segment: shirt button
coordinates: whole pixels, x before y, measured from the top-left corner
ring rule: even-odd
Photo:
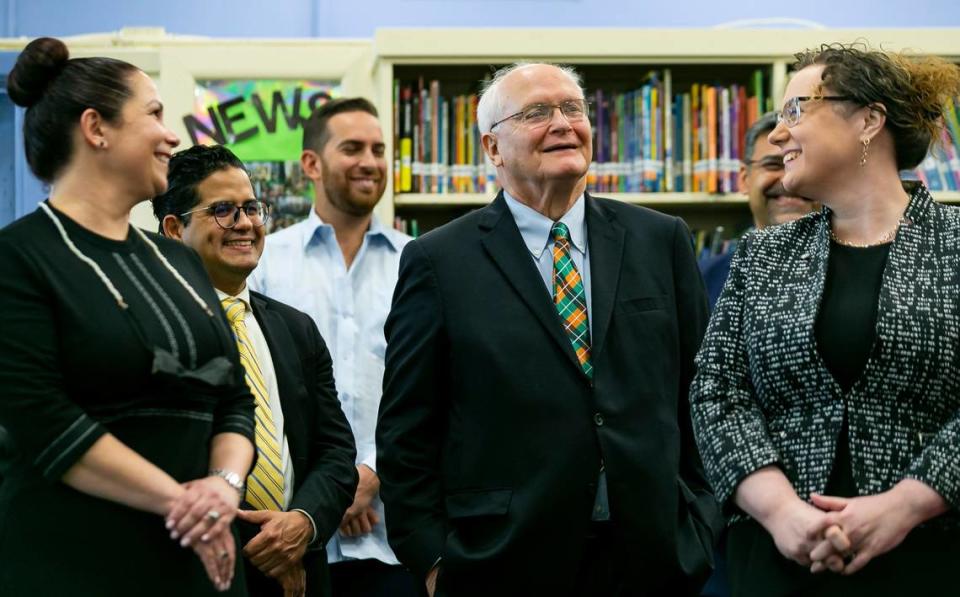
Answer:
[[[600,427],[604,425],[604,419],[601,413],[596,413],[594,416],[594,421],[596,426]]]

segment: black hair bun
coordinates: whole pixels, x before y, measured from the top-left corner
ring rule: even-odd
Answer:
[[[60,73],[69,59],[69,51],[63,42],[55,38],[41,37],[30,42],[20,54],[14,67],[7,77],[7,88],[11,101],[20,106],[29,107],[39,101],[50,84]]]

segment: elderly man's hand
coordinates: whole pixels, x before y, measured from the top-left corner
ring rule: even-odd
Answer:
[[[278,579],[293,567],[301,565],[302,559],[307,547],[313,536],[313,528],[307,516],[298,511],[286,512],[264,510],[254,511],[240,510],[237,515],[240,519],[260,526],[260,532],[243,547],[243,554],[255,566],[266,575]]]
[[[359,477],[359,481],[354,501],[346,511],[340,525],[340,532],[344,535],[350,537],[370,533],[375,525],[379,523],[379,516],[371,505],[373,498],[377,495],[380,485],[379,479],[376,473],[366,465],[361,464],[357,466]]]
[[[284,591],[284,597],[304,597],[306,587],[305,570],[301,563],[291,567],[277,579],[280,583]]]
[[[229,535],[229,527],[235,516],[239,505],[239,494],[225,480],[218,477],[206,477],[183,484],[185,491],[173,505],[166,517],[166,528],[171,531],[171,538],[178,541],[185,547],[200,541],[206,541],[225,533]]]

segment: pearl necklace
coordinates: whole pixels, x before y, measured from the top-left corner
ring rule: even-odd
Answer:
[[[830,237],[833,242],[843,246],[855,248],[868,248],[878,246],[892,242],[895,238],[898,230],[904,222],[904,217],[901,217],[893,228],[887,232],[875,242],[862,244],[843,240],[838,237],[832,228],[830,230]]]

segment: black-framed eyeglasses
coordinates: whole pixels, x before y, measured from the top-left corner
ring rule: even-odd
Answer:
[[[240,205],[230,201],[218,201],[203,207],[179,214],[182,217],[194,213],[203,211],[212,214],[217,224],[224,229],[230,229],[236,226],[240,216],[241,210],[247,217],[253,226],[258,227],[264,226],[269,218],[270,205],[260,200],[252,199],[244,202]]]
[[[801,102],[813,100],[838,101],[852,101],[854,98],[850,96],[796,96],[788,99],[781,111],[776,112],[777,120],[778,124],[782,122],[789,128],[795,126],[799,121],[802,114]]]
[[[758,160],[744,160],[743,163],[749,167],[756,165],[766,171],[771,172],[778,172],[784,170],[784,163],[781,156],[767,156]]]
[[[534,103],[526,106],[520,111],[503,118],[492,124],[490,128],[491,132],[499,124],[512,119],[518,119],[521,125],[533,127],[543,125],[551,120],[554,110],[559,108],[561,113],[568,122],[577,122],[588,118],[589,101],[585,99],[569,99],[556,104],[544,103]]]

